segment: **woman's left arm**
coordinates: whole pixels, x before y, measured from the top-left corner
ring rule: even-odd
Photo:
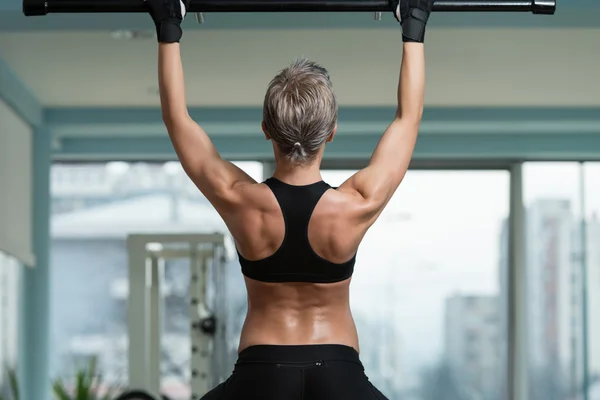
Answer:
[[[182,34],[180,25],[185,15],[184,5],[178,0],[171,0],[171,8],[162,0],[147,0],[151,13],[156,25],[159,42],[158,60],[159,82],[162,117],[178,157],[186,173],[201,191],[217,208],[222,210],[226,207],[240,202],[238,186],[242,183],[256,183],[253,179],[233,164],[222,159],[205,131],[190,117],[186,103],[184,76],[179,44]]]

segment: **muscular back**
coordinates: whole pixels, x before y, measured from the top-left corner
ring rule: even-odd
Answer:
[[[337,343],[358,348],[358,341],[349,306],[349,279],[340,282],[323,284],[300,282],[268,283],[246,278],[249,309],[241,340],[240,349],[257,344],[275,344],[280,345]],[[314,210],[308,226],[308,239],[311,247],[318,256],[333,263],[344,263],[353,257],[368,227],[363,216],[365,207],[352,196],[341,191],[330,189],[323,195]],[[241,190],[243,199],[237,208],[224,218],[234,237],[241,255],[248,260],[263,260],[273,255],[283,243],[286,229],[282,211],[276,197],[266,184],[248,184]]]
[[[326,192],[317,205],[310,220],[308,232],[309,243],[314,251],[323,258],[334,263],[341,263],[346,261],[354,255],[368,227],[364,220],[360,215],[365,207],[355,201],[355,197],[336,190],[332,189]],[[248,184],[244,189],[243,200],[236,211],[230,218],[225,217],[225,221],[229,228],[237,244],[239,252],[248,260],[258,260],[267,258],[276,252],[283,242],[285,234],[285,225],[282,211],[272,191],[264,184]]]

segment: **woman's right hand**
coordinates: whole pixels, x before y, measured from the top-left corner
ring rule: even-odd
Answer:
[[[396,5],[395,18],[401,23],[403,34],[403,41],[406,42],[424,43],[425,30],[433,5],[434,0],[397,0]]]

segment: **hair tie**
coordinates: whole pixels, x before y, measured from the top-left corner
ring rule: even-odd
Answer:
[[[294,145],[295,148],[302,148],[302,146],[300,142],[296,142]]]

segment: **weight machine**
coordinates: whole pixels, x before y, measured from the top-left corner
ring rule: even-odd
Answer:
[[[146,392],[159,399],[160,395],[161,369],[161,322],[163,317],[161,289],[163,285],[164,265],[167,260],[190,259],[189,314],[191,326],[191,379],[190,383],[192,398],[198,398],[207,392],[228,374],[226,330],[224,325],[226,309],[225,280],[226,257],[225,252],[225,237],[221,234],[204,235],[200,234],[144,234],[142,235],[130,235],[127,240],[129,259],[129,292],[127,313],[129,342],[128,353],[129,388]]]

